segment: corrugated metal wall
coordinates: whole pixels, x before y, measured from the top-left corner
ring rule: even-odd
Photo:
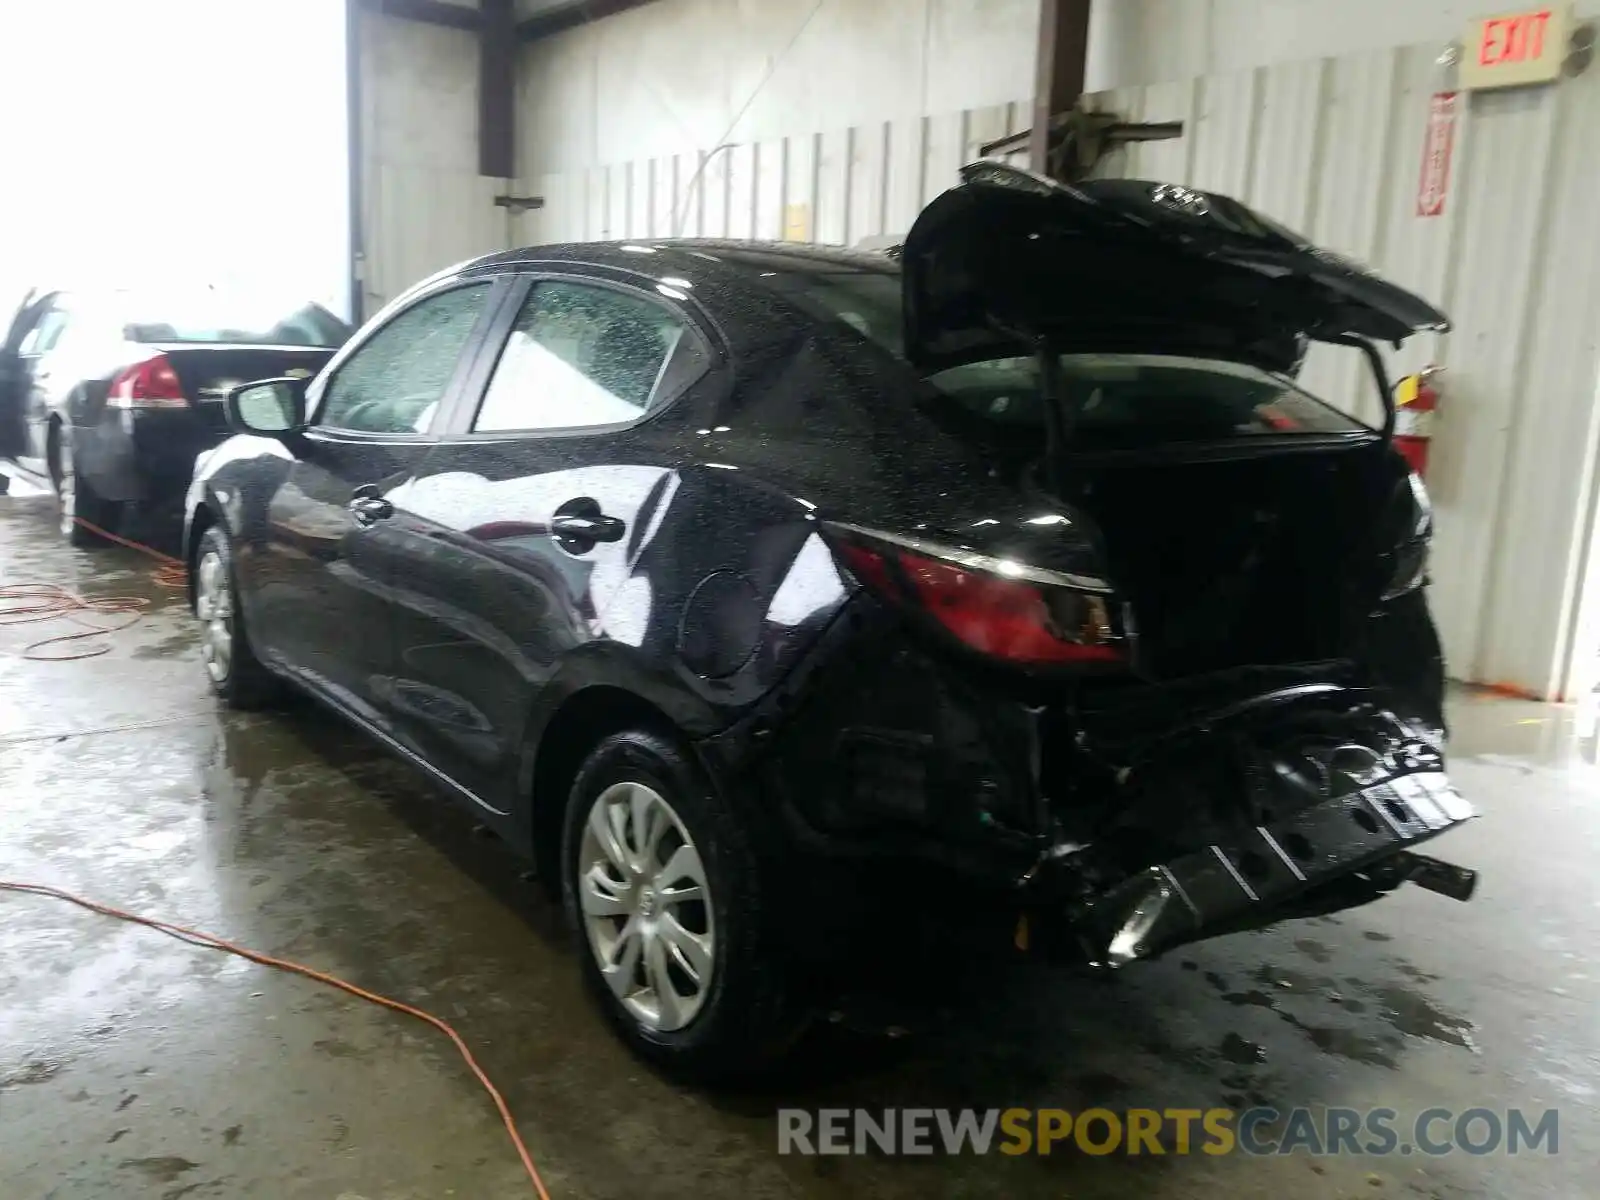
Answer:
[[[1435,357],[1449,369],[1429,480],[1439,512],[1432,597],[1454,675],[1546,695],[1558,694],[1573,640],[1596,447],[1597,334],[1600,326],[1600,220],[1594,209],[1594,173],[1600,158],[1600,70],[1549,88],[1473,96],[1463,112],[1445,215],[1419,220],[1414,209],[1430,95],[1441,85],[1435,45],[1285,65],[1104,94],[1098,104],[1135,120],[1185,120],[1183,139],[1132,146],[1105,165],[1108,173],[1181,182],[1227,192],[1444,303],[1457,330],[1438,347],[1418,338],[1391,364],[1398,374]],[[601,167],[525,181],[548,205],[524,217],[519,239],[527,242],[692,235],[799,239],[852,244],[867,236],[904,232],[921,206],[949,184],[982,143],[1022,127],[1028,110],[1021,103],[897,121]],[[1370,417],[1378,408],[1356,352],[1321,348],[1306,367],[1310,386]]]
[[[531,242],[673,236],[784,238],[852,245],[867,236],[905,232],[924,203],[954,183],[958,167],[976,157],[979,146],[1016,129],[1028,119],[1029,103],[1023,102],[939,115],[904,119],[598,167],[525,181],[526,186],[546,199],[546,208],[524,215],[522,234]]]

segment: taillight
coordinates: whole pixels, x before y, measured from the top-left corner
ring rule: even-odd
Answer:
[[[1118,629],[1111,590],[1101,581],[1063,574],[919,540],[904,539],[847,526],[831,526],[836,546],[852,573],[873,592],[896,605],[921,612],[972,650],[1013,664],[1033,666],[1120,664],[1127,662],[1126,640]]]
[[[181,384],[167,356],[159,354],[122,370],[112,379],[108,396],[108,405],[115,408],[132,409],[185,407],[187,403]]]

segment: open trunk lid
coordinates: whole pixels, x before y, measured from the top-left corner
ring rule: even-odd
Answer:
[[[208,425],[225,429],[224,401],[231,390],[245,383],[270,377],[293,376],[309,379],[319,372],[336,351],[332,348],[318,347],[227,345],[172,342],[152,344],[150,349],[163,355],[174,370],[191,405],[206,415]]]
[[[1399,342],[1421,330],[1446,331],[1449,319],[1428,302],[1300,236],[1230,198],[1168,184],[1128,180],[1097,180],[1070,187],[1005,164],[980,161],[963,169],[963,182],[926,206],[906,238],[902,257],[907,357],[927,371],[1028,351],[1046,342],[1053,350],[1177,354],[1222,357],[1277,371],[1294,371],[1308,340]]]
[[[185,393],[195,403],[222,402],[233,388],[260,379],[293,375],[308,379],[320,371],[335,352],[332,348],[314,347],[218,345],[187,343],[159,343],[150,347],[169,361],[183,384]]]

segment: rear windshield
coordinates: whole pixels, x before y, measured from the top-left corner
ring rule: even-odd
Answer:
[[[1229,361],[1174,356],[1069,354],[1061,357],[1062,388],[1069,410],[1075,413],[1074,440],[1109,447],[1157,442],[1201,441],[1260,435],[1341,434],[1367,430],[1364,425],[1314,397],[1283,377]],[[936,373],[927,380],[938,394],[1003,431],[1045,430],[1045,419],[1036,360],[1018,357],[977,363]]]
[[[1368,427],[1303,390],[1287,378],[1230,361],[1177,356],[1072,354],[1060,357],[1064,398],[1075,415],[1073,442],[1099,448],[1225,439],[1258,435],[1343,434],[1367,431]],[[883,349],[904,358],[901,282],[897,272],[858,269],[832,262],[802,265],[767,261],[763,281],[818,318],[846,323]],[[983,361],[933,374],[926,379],[935,398],[951,402],[999,435],[1043,436],[1045,419],[1036,360],[1030,356]]]
[[[243,344],[282,346],[338,347],[349,337],[350,328],[320,305],[268,306],[218,296],[202,295],[138,305],[128,310],[124,326],[128,339],[143,343]]]

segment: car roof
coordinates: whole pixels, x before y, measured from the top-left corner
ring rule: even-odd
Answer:
[[[723,239],[638,239],[613,241],[565,243],[522,248],[484,256],[459,268],[464,273],[476,273],[511,267],[535,267],[543,261],[598,266],[651,275],[715,270],[726,279],[754,279],[764,270],[855,271],[894,275],[899,273],[899,263],[881,253],[851,250],[839,247],[790,242]]]

